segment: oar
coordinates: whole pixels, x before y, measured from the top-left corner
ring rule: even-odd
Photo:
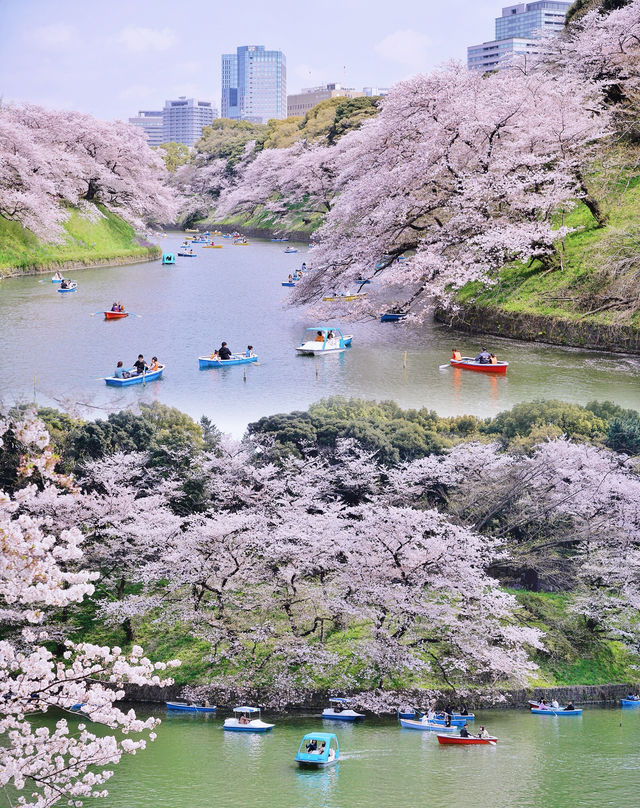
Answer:
[[[102,311],[98,311],[91,314],[88,316],[95,316],[99,314],[104,314],[104,310],[100,310]]]
[[[142,315],[137,314],[132,312],[128,312],[128,315],[137,317],[142,318]]]
[[[447,363],[439,366],[439,369],[446,369],[450,367],[450,365],[451,364]]]

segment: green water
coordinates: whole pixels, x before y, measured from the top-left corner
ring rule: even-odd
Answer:
[[[222,716],[166,716],[163,712],[157,740],[143,753],[123,759],[109,785],[109,799],[86,803],[94,808],[242,808],[398,808],[408,806],[447,808],[453,804],[497,808],[577,808],[600,807],[637,808],[640,782],[640,710],[586,709],[581,717],[561,718],[531,715],[526,711],[478,711],[475,726],[483,724],[499,739],[497,746],[441,747],[433,733],[403,730],[395,720],[367,718],[362,724],[344,726],[315,717],[272,717],[276,728],[268,734],[236,734],[222,731]],[[300,771],[293,761],[303,733],[320,729],[338,734],[341,750],[339,764],[322,771]]]

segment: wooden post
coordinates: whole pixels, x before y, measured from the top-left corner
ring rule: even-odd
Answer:
[[[403,361],[403,368],[406,369],[407,365],[407,351],[404,352]]]

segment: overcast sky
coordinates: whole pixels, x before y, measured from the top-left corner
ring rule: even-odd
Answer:
[[[467,45],[493,39],[493,19],[508,2],[481,0],[327,0],[307,4],[302,0],[240,0],[234,3],[203,0],[0,0],[0,97],[5,101],[28,101],[55,108],[77,109],[107,119],[128,117],[140,109],[161,109],[165,99],[185,95],[211,100],[220,107],[220,55],[241,45],[256,44],[285,51],[287,62],[287,89],[290,94],[304,87],[335,81],[349,87],[388,86],[414,73],[424,71],[450,59],[465,60]]]

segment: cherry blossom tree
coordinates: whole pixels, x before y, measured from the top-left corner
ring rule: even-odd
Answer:
[[[18,221],[40,237],[54,239],[61,237],[61,224],[67,219],[69,206],[82,207],[85,203],[102,204],[138,228],[144,228],[147,222],[173,221],[177,207],[176,194],[166,187],[167,172],[160,156],[148,146],[143,134],[134,127],[120,121],[112,122],[100,121],[82,113],[52,111],[33,105],[1,105],[0,110],[0,216]],[[94,216],[98,209],[90,208]]]
[[[78,806],[85,797],[107,796],[103,786],[114,772],[107,767],[117,763],[124,752],[134,754],[155,737],[156,719],[138,720],[133,710],[124,713],[113,704],[124,697],[123,683],[164,684],[158,672],[167,669],[167,662],[152,663],[136,645],[126,654],[120,649],[66,641],[62,658],[40,643],[49,636],[26,627],[18,638],[0,640],[0,731],[5,741],[0,748],[0,785],[9,805],[47,808],[61,801]],[[48,520],[31,515],[42,509],[41,498],[51,502],[61,489],[61,496],[78,496],[77,490],[70,491],[70,480],[55,474],[55,458],[48,445],[48,435],[31,411],[20,417],[4,417],[0,425],[0,448],[7,442],[21,447],[19,478],[37,478],[41,486],[31,481],[10,493],[0,492],[0,609],[4,624],[39,623],[46,618],[42,607],[66,607],[93,593],[96,574],[80,569],[82,534],[76,528],[59,529]],[[118,731],[118,735],[100,735],[88,729],[85,723],[59,718],[53,729],[32,720],[52,710],[69,712],[78,703],[89,719]]]

